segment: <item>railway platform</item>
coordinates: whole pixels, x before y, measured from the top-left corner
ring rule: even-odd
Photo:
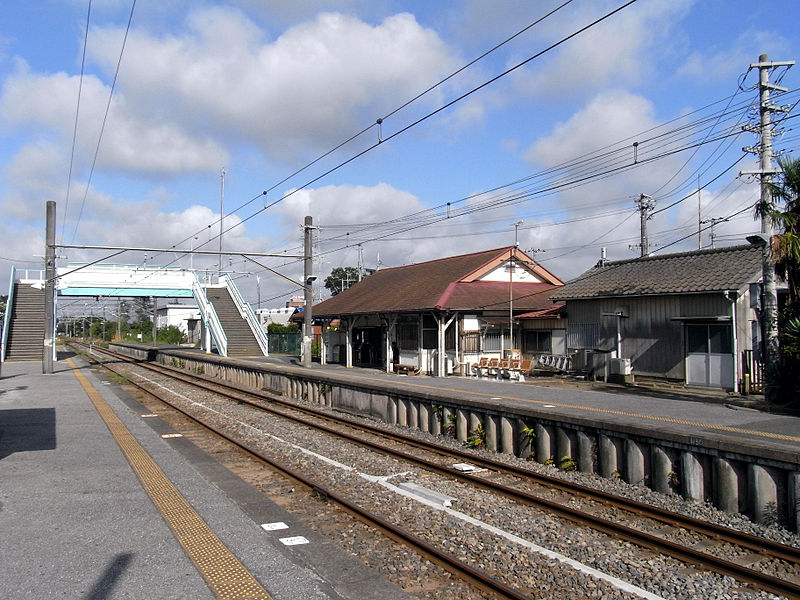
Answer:
[[[115,385],[96,375],[80,357],[60,355],[52,375],[42,375],[39,362],[4,363],[0,380],[0,556],[4,598],[177,598],[378,599],[407,598],[402,591],[317,535],[174,431]]]
[[[756,447],[795,454],[800,465],[800,416],[768,411],[762,396],[742,396],[720,390],[650,383],[636,386],[553,377],[530,377],[524,382],[460,376],[437,377],[400,375],[375,369],[314,364],[310,369],[357,381],[374,382],[404,390],[416,390],[492,402],[502,407],[516,408],[527,405],[556,419],[562,417],[584,417],[615,427],[635,426],[694,435],[706,439],[710,437],[723,437],[742,451],[749,451]],[[296,357],[276,356],[237,359],[242,361],[283,365],[292,368],[301,368]]]

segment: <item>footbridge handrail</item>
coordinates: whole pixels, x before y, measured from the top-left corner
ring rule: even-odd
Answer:
[[[268,345],[268,339],[249,303],[245,301],[233,280],[227,274],[220,277],[220,283],[226,286],[240,314],[247,322],[255,337],[264,356],[269,356]]]
[[[15,268],[12,264],[9,281],[9,289],[3,321],[2,336],[2,341],[0,347],[0,361],[5,361],[7,344],[8,333],[11,315],[13,308],[13,295],[15,279]]]
[[[206,296],[204,288],[201,285],[195,274],[192,283],[192,291],[205,325],[211,334],[217,347],[218,351],[221,356],[227,356],[227,337],[223,329],[220,321],[213,306]]]

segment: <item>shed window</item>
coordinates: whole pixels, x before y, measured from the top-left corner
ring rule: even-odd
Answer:
[[[484,337],[483,348],[483,352],[499,352],[501,348],[501,332],[498,330],[487,331]]]
[[[687,326],[687,351],[691,354],[700,354],[704,353],[717,354],[732,354],[732,335],[730,325],[704,324],[691,324]]]
[[[527,353],[552,353],[551,331],[547,330],[525,330],[523,340],[524,344],[523,351]]]

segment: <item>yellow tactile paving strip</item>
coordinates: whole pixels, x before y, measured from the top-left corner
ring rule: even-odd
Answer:
[[[406,386],[430,391],[451,392],[458,394],[465,394],[487,399],[496,398],[530,403],[550,407],[566,408],[598,413],[630,417],[643,420],[677,424],[712,430],[751,435],[769,439],[800,442],[800,437],[783,434],[746,429],[661,416],[641,414],[632,412],[580,405],[538,400],[473,391],[424,385],[404,382]],[[386,384],[386,379],[375,378],[355,375],[348,373],[336,373],[352,379],[381,382]]]
[[[222,600],[271,600],[271,596],[227,548],[169,480],[160,468],[133,436],[83,374],[77,368],[69,358],[67,362],[121,449],[145,489],[171,529],[179,542],[215,595]]]

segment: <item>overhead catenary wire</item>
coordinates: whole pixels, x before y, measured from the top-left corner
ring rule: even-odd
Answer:
[[[525,201],[532,196],[527,196],[524,194],[515,194],[504,199],[506,205],[512,205],[512,204]],[[548,193],[555,193],[555,189],[547,192],[540,192],[538,191],[533,193],[542,196]],[[273,206],[285,198],[279,198],[275,202],[270,204],[269,206]],[[263,193],[260,193],[251,200],[251,202],[255,201],[255,200],[263,195]],[[480,210],[488,210],[492,208],[491,204],[487,204],[485,209]],[[265,206],[265,208],[258,212],[262,212],[268,208],[268,206]],[[714,129],[708,129],[709,135]],[[474,212],[481,212],[477,208]],[[574,185],[581,185],[581,183],[579,182]],[[471,213],[462,213],[465,215]],[[191,236],[185,240],[191,239]],[[252,216],[248,218],[251,218],[256,215],[252,215]],[[227,232],[234,227],[231,227]],[[567,187],[562,189],[568,189]],[[309,185],[311,184],[306,184]]]
[[[64,230],[68,212],[75,153],[81,101],[86,54],[92,2],[89,0],[88,4],[85,27],[79,80],[78,91],[73,131],[67,182],[65,197],[65,206],[63,216],[61,232],[61,239],[63,242]]]
[[[300,190],[310,186],[368,153],[386,142],[399,136],[491,84],[568,41],[573,38],[609,18],[638,0],[628,0],[628,1],[593,21],[513,66],[435,109],[406,125],[401,127],[388,136],[370,145],[340,162],[306,182],[301,186],[289,192],[226,229],[223,233],[227,233],[254,218],[263,212],[292,196]]]
[[[530,29],[556,13],[571,3],[574,0],[567,0],[561,4],[502,41],[437,82],[376,120],[376,122],[369,124],[343,141],[272,185],[260,193],[231,211],[228,215],[237,213],[260,197],[266,195],[355,140],[378,125],[382,124],[384,120],[394,115],[439,87],[454,77]],[[281,198],[265,206],[259,212],[267,210],[285,198]],[[222,217],[217,221],[209,225],[209,227],[218,224]],[[306,183],[304,187],[311,184]]]
[[[710,143],[718,141],[724,140],[726,136],[735,138],[741,131],[737,128],[736,130],[730,129],[726,135],[723,135],[710,139],[706,135],[702,142],[694,145],[689,145],[685,147],[681,147],[680,150],[684,150],[691,147]],[[432,225],[442,221],[439,219],[429,220],[429,217],[442,207],[443,205],[438,205],[440,206],[413,213],[412,217],[417,217],[427,219],[427,221],[423,224]],[[705,182],[702,186],[708,186],[713,181],[714,181],[723,175],[735,165],[731,165],[716,176],[713,180]],[[704,117],[695,123],[701,124],[708,121],[709,119],[719,121],[713,114],[711,117]],[[741,114],[738,112],[745,106],[738,106],[732,111],[726,111],[733,115]],[[408,222],[408,218],[401,218],[388,221],[386,222],[397,224],[401,221],[405,221]],[[685,123],[683,124],[675,130],[668,132],[670,134],[687,128]],[[371,240],[376,242],[377,236],[373,236],[361,238],[361,241]],[[534,174],[534,175],[519,181],[528,181],[540,175],[541,174]],[[340,247],[328,251],[325,253],[330,253],[339,251],[345,248]],[[408,230],[408,228],[403,228],[402,230],[394,232],[396,235],[404,232]],[[651,132],[663,127],[663,124],[650,129]],[[511,198],[511,201],[524,199],[521,195],[516,198]],[[552,260],[561,256],[561,255],[554,257],[550,257],[542,260]],[[467,198],[474,198],[483,194],[475,194]],[[377,224],[372,223],[370,224],[361,224],[370,227]],[[392,234],[383,234],[382,238],[388,237]],[[503,189],[501,185],[494,189],[498,190]],[[446,203],[451,206],[455,203],[453,201]],[[652,139],[656,139],[660,136],[656,135],[651,137]],[[712,106],[721,102],[719,101],[707,106]],[[595,242],[591,242],[590,244],[584,245],[579,247],[585,247]],[[344,224],[338,227],[346,227]],[[599,174],[600,178],[605,175]],[[674,119],[672,122],[676,121],[678,119]],[[653,159],[653,157],[649,157],[649,159]],[[541,193],[541,189],[537,191]],[[337,237],[341,239],[341,235]],[[672,152],[676,151],[674,148]],[[505,200],[509,199],[507,196]],[[636,135],[631,137],[637,137]],[[596,172],[595,175],[599,175]]]
[[[78,216],[76,220],[72,241],[74,243],[82,217],[86,200],[88,195],[93,175],[96,165],[104,132],[121,65],[136,4],[136,0],[132,0],[132,4],[115,71],[99,134],[92,163],[87,180]]]
[[[621,145],[637,137],[641,138],[642,134],[638,134],[578,158],[570,160],[545,170],[500,186],[481,192],[469,195],[446,203],[448,207],[456,209],[456,205],[480,198],[485,197],[487,203],[495,203],[498,196],[490,196],[494,192],[502,191],[525,182],[530,189],[535,180],[544,180],[560,172],[568,172],[571,167],[583,162],[584,167],[590,166],[601,175],[609,172],[599,170],[604,166],[614,164],[629,164],[629,147]],[[394,223],[413,221],[417,219],[426,219],[445,208],[445,203],[419,211],[407,216],[388,220],[381,223],[369,223],[341,225],[325,225],[326,229],[338,227],[342,228],[357,229],[361,227],[372,227]],[[609,157],[613,155],[620,156],[627,163],[620,163],[619,159],[614,161],[592,162],[597,156]],[[682,129],[686,129],[686,125],[682,124],[680,128],[665,132],[657,136],[651,136],[648,141],[656,140],[660,137],[667,137]],[[570,173],[573,177],[578,174],[592,172],[585,169]],[[675,120],[647,130],[651,132]],[[699,125],[710,118],[706,117],[694,123]],[[730,131],[730,135],[735,135],[738,131]],[[566,181],[566,179],[557,180],[551,178],[551,181]],[[480,205],[473,205],[475,209],[480,209]],[[717,141],[706,138],[705,142]],[[516,189],[526,189],[522,187]],[[541,192],[541,188],[536,188]],[[520,195],[520,199],[525,198]]]

